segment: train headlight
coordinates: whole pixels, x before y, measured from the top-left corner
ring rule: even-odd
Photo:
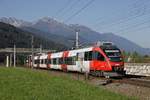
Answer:
[[[115,66],[120,66],[120,64],[115,64]]]

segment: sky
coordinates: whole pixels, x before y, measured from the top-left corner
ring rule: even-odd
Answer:
[[[54,18],[58,20],[67,24],[77,24],[84,25],[98,32],[103,33],[113,33],[120,36],[132,41],[141,46],[146,48],[150,48],[150,5],[150,0],[0,0],[0,17],[13,17],[27,21],[34,21],[38,19],[46,16]]]

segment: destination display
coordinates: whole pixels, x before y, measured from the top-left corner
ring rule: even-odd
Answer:
[[[105,50],[105,52],[119,52],[119,50]]]

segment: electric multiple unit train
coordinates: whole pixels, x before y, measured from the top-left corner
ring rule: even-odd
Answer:
[[[38,54],[34,56],[34,60],[33,67],[38,68],[59,69],[57,70],[69,71],[84,72],[88,72],[91,74],[98,76],[115,76],[122,75],[125,73],[124,70],[124,62],[123,57],[121,53],[121,50],[116,47],[113,43],[109,42],[102,42],[97,45],[89,47],[73,50],[64,51],[60,52],[43,54]],[[33,65],[32,64],[31,55],[29,61],[29,66]]]

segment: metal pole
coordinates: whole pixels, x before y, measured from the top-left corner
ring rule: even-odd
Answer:
[[[34,47],[33,42],[34,44],[34,38],[32,34],[31,47],[32,45],[32,63],[31,68],[33,68],[34,62]]]
[[[12,65],[12,54],[10,54],[10,68]]]
[[[16,67],[16,45],[14,43],[14,67]]]
[[[6,58],[6,67],[9,67],[9,55],[7,55]]]
[[[40,46],[40,53],[42,53],[42,43]]]
[[[77,29],[75,30],[76,34],[76,43],[75,48],[78,49],[79,47],[79,31],[81,30]],[[77,77],[79,81],[79,71],[78,73],[78,76]]]
[[[76,32],[76,49],[80,48],[79,47],[79,31],[81,30],[77,29],[75,30]]]

